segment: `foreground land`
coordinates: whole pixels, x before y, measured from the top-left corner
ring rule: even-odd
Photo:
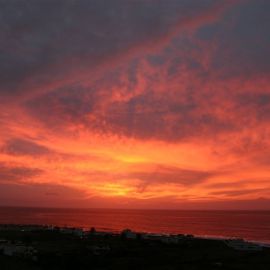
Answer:
[[[27,229],[23,227],[0,228],[0,270],[27,269],[31,270],[54,269],[92,269],[97,270],[112,269],[162,269],[166,270],[173,269],[245,269],[267,270],[270,269],[270,248],[262,248],[259,250],[237,250],[227,245],[224,241],[220,240],[201,239],[190,236],[185,236],[173,237],[178,241],[168,241],[168,237],[163,242],[159,237],[145,238],[140,235],[135,236],[129,232],[125,234],[99,233],[93,230],[87,233],[80,233],[80,231],[64,230],[60,228],[48,229],[43,228]]]

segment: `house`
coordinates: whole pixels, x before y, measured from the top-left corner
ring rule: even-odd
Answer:
[[[0,250],[2,250],[2,254],[7,256],[11,256],[28,257],[33,258],[35,257],[37,252],[36,249],[30,246],[25,246],[21,244],[18,243],[14,244],[9,243],[5,243],[0,245]]]
[[[179,238],[176,236],[165,236],[161,238],[161,242],[167,244],[178,244],[179,242]]]
[[[60,228],[60,232],[64,234],[66,234],[75,235],[79,237],[83,237],[84,235],[84,231],[82,229],[78,228],[72,228],[66,227],[64,228]]]
[[[145,240],[156,241],[162,241],[162,239],[167,237],[167,235],[152,233],[143,233],[140,235],[141,239]],[[166,241],[165,239],[164,241]]]
[[[243,239],[226,239],[228,240],[224,240],[224,242],[227,246],[236,250],[243,251],[260,251],[264,248],[263,247],[257,244],[244,241]]]
[[[84,235],[84,231],[82,229],[76,228],[78,229],[74,229],[73,234],[79,237],[83,237]]]
[[[126,230],[123,230],[121,234],[124,238],[129,239],[137,239],[137,233],[134,232],[129,229],[124,229]]]
[[[156,241],[168,244],[178,244],[185,239],[191,238],[189,237],[191,236],[187,236],[182,234],[174,235],[165,234],[147,233],[144,233],[140,234],[140,239],[152,241]]]

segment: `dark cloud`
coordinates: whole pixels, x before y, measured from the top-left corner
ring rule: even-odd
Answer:
[[[138,79],[139,66],[135,58],[124,71],[114,67],[113,71],[105,73],[104,77],[86,86],[74,81],[78,81],[78,77],[67,75],[72,71],[79,74],[86,69],[96,69],[100,63],[109,63],[114,56],[122,63],[120,55],[124,52],[130,53],[132,48],[150,47],[149,52],[153,53],[153,46],[168,35],[172,29],[178,25],[185,27],[191,22],[199,22],[198,27],[208,23],[210,17],[220,13],[220,8],[231,2],[206,0],[200,2],[183,0],[170,2],[158,1],[136,1],[128,2],[119,0],[113,1],[65,1],[61,0],[53,1],[3,2],[2,21],[4,26],[1,33],[5,41],[1,48],[4,58],[0,65],[0,71],[3,75],[1,90],[9,94],[13,91],[28,91],[24,86],[35,91],[39,88],[43,88],[52,78],[58,80],[63,74],[61,87],[55,86],[53,91],[37,98],[33,98],[25,105],[29,113],[43,122],[51,129],[61,130],[70,125],[100,133],[111,133],[123,136],[145,139],[155,138],[160,140],[177,141],[193,137],[232,131],[236,126],[226,118],[217,117],[214,112],[205,109],[203,103],[207,102],[209,96],[205,96],[205,100],[193,99],[204,85],[199,86],[192,81],[199,73],[203,84],[205,75],[201,63],[189,52],[200,49],[189,35],[183,34],[181,45],[181,55],[173,55],[168,66],[168,76],[181,76],[183,65],[192,75],[184,86],[187,91],[176,96],[163,95],[157,96],[153,82],[157,80],[159,74],[147,77],[148,81],[144,93],[125,100],[109,102],[114,88],[121,88],[125,84],[126,91],[123,95],[129,95],[141,83]],[[162,56],[144,55],[154,67],[163,65],[165,60]],[[127,73],[127,82],[120,82],[121,72]],[[169,84],[162,86],[170,91]],[[174,81],[180,88],[182,82]],[[92,78],[92,73],[88,73],[88,78]],[[132,51],[133,58],[138,55]]]
[[[28,180],[37,176],[43,173],[43,171],[42,170],[37,168],[33,168],[17,166],[16,167],[8,165],[9,164],[1,164],[0,167],[0,182],[19,182],[24,180]]]
[[[123,86],[120,74],[116,72],[88,87],[77,85],[60,89],[56,91],[28,102],[25,106],[29,113],[40,120],[51,129],[61,130],[71,124],[73,124],[83,129],[105,134],[109,133],[141,139],[149,139],[153,138],[166,141],[177,141],[194,137],[204,137],[222,132],[232,132],[235,128],[235,124],[228,119],[219,117],[212,111],[203,104],[212,102],[210,98],[206,97],[201,100],[196,97],[197,92],[181,93],[174,96],[159,94],[153,89],[147,87],[143,93],[130,98],[117,101],[112,100],[113,93],[112,84],[115,89],[119,84],[119,90]],[[133,78],[127,80],[127,85],[124,85],[124,95],[133,95],[135,87],[140,87],[140,83]],[[136,72],[132,74],[136,79]]]
[[[167,36],[175,25],[181,23],[185,26],[188,22],[199,21],[205,16],[207,21],[209,12],[216,13],[215,9],[227,2],[223,1],[218,4],[212,0],[206,0],[199,2],[183,0],[166,2],[159,0],[154,3],[150,1],[129,1],[119,0],[109,1],[81,0],[77,1],[69,0],[45,1],[41,0],[19,1],[21,0],[9,1],[1,0],[0,18],[1,26],[0,35],[1,39],[0,54],[1,91],[8,95],[12,92],[19,93],[23,91],[37,91],[48,83],[61,79],[72,80],[72,76],[67,79],[67,75],[82,73],[86,70],[94,68],[105,61],[110,61],[113,57],[117,59],[124,53],[128,53],[133,48],[153,44]]]
[[[182,21],[195,20],[218,5],[214,1],[208,0],[197,2],[183,0],[166,3],[162,1],[155,2],[154,7],[152,1],[88,1],[43,1],[2,1],[1,18],[3,27],[0,33],[4,42],[0,47],[2,60],[0,66],[2,90],[11,93],[10,89],[24,91],[23,82],[31,79],[31,84],[41,85],[73,69],[79,73],[88,66],[96,68],[98,63],[109,61],[113,55],[119,56],[122,52],[150,41],[154,43],[157,38],[164,37],[173,26]],[[176,141],[201,134],[205,136],[235,130],[235,124],[228,119],[217,117],[214,112],[206,111],[202,104],[206,102],[210,95],[205,93],[205,100],[191,99],[201,91],[191,78],[184,86],[189,94],[183,101],[179,102],[170,96],[155,97],[155,89],[149,89],[142,94],[126,101],[114,101],[100,111],[101,103],[108,98],[111,88],[106,87],[108,93],[104,95],[102,87],[97,88],[95,84],[85,88],[78,83],[57,88],[53,93],[34,100],[28,106],[32,110],[32,114],[42,120],[52,128],[61,128],[69,123],[100,132],[107,132],[144,139],[155,138],[163,140]],[[174,48],[184,53],[174,56],[168,68],[168,76],[180,76],[183,65],[190,72],[200,76],[202,83],[209,74],[203,72],[202,63],[193,54],[203,50],[208,55],[207,46],[217,42],[215,50],[210,52],[212,60],[209,67],[214,73],[225,68],[233,72],[235,68],[243,71],[248,67],[255,63],[263,64],[269,53],[268,36],[264,34],[268,28],[267,12],[268,2],[261,0],[255,3],[251,2],[237,6],[225,15],[225,19],[208,25],[202,24],[195,36],[182,35],[178,42],[174,40]],[[134,62],[128,68],[129,78],[127,88],[132,89],[138,84],[136,73],[138,68]],[[165,62],[164,57],[147,55],[153,66],[162,66]],[[118,86],[115,74],[107,78],[111,85]],[[260,115],[265,118],[269,111],[265,109]],[[198,40],[205,42],[202,49]],[[95,114],[94,118],[89,119],[89,114]],[[157,78],[151,78],[149,83]],[[73,76],[64,76],[69,79]],[[174,119],[171,123],[168,118]]]
[[[224,195],[230,197],[235,197],[243,195],[247,195],[251,194],[260,193],[265,191],[265,189],[242,189],[240,190],[224,190],[211,192],[210,195]]]
[[[219,171],[196,170],[150,164],[140,164],[129,173],[129,168],[122,172],[105,170],[104,164],[126,163],[122,161],[107,142],[116,140],[122,150],[123,142],[132,145],[131,156],[149,139],[149,145],[156,145],[157,140],[176,145],[177,151],[187,151],[182,143],[191,147],[199,145],[199,156],[204,151],[210,155],[209,167],[231,162],[231,168],[223,174],[232,176],[250,165],[253,169],[266,168],[269,161],[269,137],[268,124],[270,113],[269,75],[270,67],[269,63],[270,41],[269,0],[251,1],[179,0],[175,1],[153,0],[138,1],[108,0],[0,0],[0,75],[0,110],[1,147],[2,159],[7,158],[15,163],[0,165],[0,199],[11,182],[10,195],[15,200],[15,195],[25,191],[25,202],[32,192],[48,199],[75,196],[85,193],[52,185],[22,185],[43,173],[41,169],[27,167],[16,162],[33,161],[33,167],[37,158],[41,167],[52,168],[53,179],[47,181],[62,182],[66,176],[66,184],[83,184],[92,186],[121,181],[129,181],[138,185],[138,192],[155,185],[166,184],[170,188],[175,185],[191,190],[193,186],[200,185],[213,191],[209,198],[221,197],[226,199],[249,194],[266,193],[254,188],[261,186],[253,179],[246,179],[254,189],[242,190],[249,187],[241,178],[237,183],[222,183],[209,184],[207,180],[220,175]],[[47,140],[56,141],[61,145],[51,149],[41,144]],[[87,145],[88,140],[97,156],[88,154],[91,149],[82,149],[82,145]],[[184,199],[207,199],[197,194]],[[163,162],[167,165],[166,156],[171,154],[164,150]],[[137,139],[133,150],[133,140],[122,140],[122,137]],[[74,139],[79,140],[78,147],[73,146]],[[204,166],[199,161],[193,168]],[[177,194],[169,198],[178,199]],[[74,179],[70,180],[70,171]]]
[[[253,93],[248,93],[242,94],[238,96],[238,103],[240,103],[244,106],[253,106],[257,109],[261,107],[265,107],[270,105],[270,93],[266,93],[262,92],[262,93],[255,92]]]
[[[220,119],[213,113],[205,111],[201,106],[201,104],[195,101],[190,103],[187,101],[178,102],[172,99],[162,98],[157,98],[154,95],[150,96],[143,96],[136,98],[125,104],[113,104],[111,111],[108,112],[107,119],[103,119],[107,124],[110,130],[121,132],[126,136],[132,136],[136,138],[145,139],[155,138],[166,141],[177,141],[193,137],[204,136],[209,134],[213,134],[214,131],[229,131],[233,129],[233,125],[227,121]],[[123,113],[117,113],[118,109],[123,107]],[[137,112],[137,108],[143,108],[141,112]]]
[[[235,99],[236,106],[237,106],[243,110],[249,110],[256,119],[260,121],[269,121],[270,117],[270,93],[265,92],[261,92],[261,94],[258,90],[258,92],[249,93],[245,93],[238,95]]]
[[[32,141],[16,138],[17,139],[12,139],[7,141],[1,149],[2,152],[12,155],[24,155],[37,156],[46,155],[52,153],[52,151],[46,147]]]
[[[208,184],[207,187],[208,188],[213,189],[211,188],[216,189],[216,188],[218,189],[229,188],[242,187],[242,188],[246,186],[247,182],[250,182],[248,181],[234,181],[232,182],[221,182]]]
[[[33,207],[33,205],[37,206],[54,207],[59,207],[57,206],[66,207],[80,207],[85,197],[85,193],[83,191],[73,188],[56,184],[39,184],[35,183],[27,184],[20,184],[0,183],[0,204],[2,205],[29,206]]]
[[[143,189],[149,185],[166,184],[168,183],[180,185],[188,187],[189,186],[193,186],[201,183],[205,181],[215,175],[216,175],[216,172],[209,171],[191,170],[178,168],[174,167],[156,166],[153,170],[149,171],[137,172],[127,175],[131,178],[135,178],[141,180],[141,183],[139,187]]]
[[[211,62],[209,68],[210,71],[215,70],[215,72],[220,78],[227,79],[233,77],[246,77],[269,76],[270,68],[270,62],[268,61],[270,54],[270,37],[267,33],[270,26],[269,16],[268,11],[270,7],[270,2],[267,0],[261,0],[255,1],[249,0],[238,6],[226,13],[224,19],[214,24],[203,27],[198,31],[197,36],[198,37],[205,42],[205,47],[208,44],[214,44],[211,51]]]
[[[44,123],[47,127],[54,129],[61,129],[67,125],[71,123],[78,124],[84,124],[87,119],[87,115],[93,112],[96,106],[98,106],[99,100],[99,94],[95,87],[91,88],[85,88],[78,84],[75,85],[67,86],[56,90],[47,94],[27,102],[25,105],[26,110],[34,117],[38,119]]]

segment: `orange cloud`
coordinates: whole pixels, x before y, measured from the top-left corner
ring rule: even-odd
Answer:
[[[255,43],[243,44],[236,35],[247,21],[247,14],[261,7],[251,3],[236,5],[234,1],[218,3],[210,1],[200,7],[191,2],[185,6],[170,7],[164,11],[156,7],[150,21],[139,14],[132,15],[132,6],[124,6],[121,14],[136,16],[125,20],[132,31],[121,25],[121,20],[109,14],[102,15],[113,23],[111,33],[98,20],[96,28],[88,32],[80,27],[83,21],[74,26],[79,34],[72,31],[68,20],[66,25],[51,14],[57,25],[56,32],[68,28],[63,37],[71,43],[66,45],[57,37],[50,50],[44,49],[49,58],[41,59],[39,49],[27,51],[27,44],[18,47],[6,48],[10,52],[16,51],[18,59],[14,59],[6,52],[9,62],[17,67],[12,81],[8,71],[3,82],[0,116],[0,199],[0,203],[69,206],[94,207],[195,208],[253,208],[268,208],[270,199],[269,188],[269,120],[270,114],[269,69],[262,56],[269,52],[266,47],[253,51]],[[16,30],[17,35],[22,31],[35,45],[30,37],[36,37],[36,43],[52,42],[50,33],[44,24],[44,33],[40,36],[35,33],[41,26],[34,25],[29,28]],[[148,15],[149,5],[139,7],[143,15]],[[25,60],[24,55],[29,62],[23,72],[21,66]],[[9,67],[0,65],[0,70],[9,71]],[[77,37],[76,42],[70,39],[73,33]],[[187,16],[183,15],[180,10],[186,10]],[[258,23],[265,23],[262,16]],[[245,44],[245,51],[238,49]],[[267,42],[261,33],[262,42]],[[242,33],[247,41],[249,36]],[[60,44],[64,50],[59,52]],[[42,11],[24,11],[38,13]],[[224,42],[230,45],[224,48]],[[250,28],[253,35],[258,35]],[[30,197],[35,191],[37,195]],[[91,40],[95,46],[91,47]]]

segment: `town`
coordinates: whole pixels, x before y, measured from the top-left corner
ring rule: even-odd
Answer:
[[[48,225],[0,225],[0,263],[1,269],[74,269],[180,269],[201,269],[202,265],[208,269],[256,269],[270,269],[270,247],[245,241],[241,239],[226,239],[202,238],[187,234],[179,234],[175,235],[143,232],[135,232],[127,228],[120,233],[104,231],[99,231],[94,228],[88,229],[52,226]]]

